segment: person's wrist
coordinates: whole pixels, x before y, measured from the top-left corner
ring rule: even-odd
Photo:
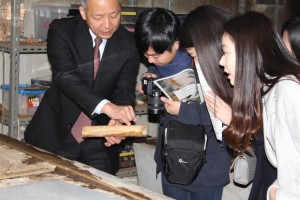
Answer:
[[[270,200],[276,200],[276,193],[278,188],[274,187],[271,187],[269,193]]]
[[[107,102],[102,108],[101,113],[103,113],[107,115],[110,113],[111,108],[113,104],[111,102]]]

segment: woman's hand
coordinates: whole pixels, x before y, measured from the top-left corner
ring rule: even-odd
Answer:
[[[269,194],[270,200],[276,200],[276,193],[278,188],[275,187],[271,187]]]
[[[230,124],[232,117],[232,112],[231,107],[227,104],[221,99],[217,96],[211,91],[210,90],[206,96],[205,94],[205,101],[209,111],[213,113],[215,117],[217,117],[223,124],[228,125]]]
[[[173,101],[172,99],[169,99],[165,97],[162,97],[160,98],[164,104],[166,110],[169,114],[173,115],[178,116],[180,108],[180,106],[181,102],[177,101]]]

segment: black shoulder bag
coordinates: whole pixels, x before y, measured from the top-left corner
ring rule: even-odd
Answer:
[[[190,125],[171,120],[168,125],[163,136],[163,146],[162,151],[163,167],[164,173],[167,179],[170,183],[174,183],[178,184],[187,185],[192,183],[198,175],[202,167],[205,162],[205,153],[206,137],[204,132],[204,128],[201,126]]]

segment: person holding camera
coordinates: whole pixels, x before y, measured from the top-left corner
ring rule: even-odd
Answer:
[[[224,142],[217,141],[208,112],[207,108],[205,103],[187,101],[187,102],[174,101],[164,97],[160,97],[164,105],[165,109],[162,114],[155,154],[155,160],[157,164],[157,173],[161,172],[162,180],[162,187],[164,195],[177,199],[186,200],[200,199],[221,200],[224,186],[229,182],[229,164],[231,157]],[[194,69],[194,64],[190,55],[184,50],[180,49],[179,39],[180,21],[173,12],[162,8],[152,8],[141,13],[138,17],[135,28],[135,35],[138,51],[146,57],[151,65],[145,77],[149,79],[170,76],[188,68]],[[176,184],[169,182],[163,169],[162,149],[163,143],[163,135],[170,120],[176,120],[185,124],[198,125],[204,128],[204,132],[207,137],[206,150],[206,160],[195,180],[189,184]],[[213,17],[214,20],[208,20],[206,25],[218,29],[222,28],[222,23],[231,16],[231,13],[223,11],[221,13],[217,12]],[[216,68],[218,65],[218,60],[222,55],[216,56]],[[221,42],[221,33],[218,32],[219,37],[217,42]],[[196,18],[201,17],[195,10],[196,14]],[[206,33],[214,35],[216,33]],[[143,92],[141,87],[138,89]],[[202,14],[206,16],[207,12]],[[191,20],[195,17],[190,17]],[[188,134],[184,132],[181,134]]]
[[[224,125],[229,125],[231,118],[231,106],[233,91],[232,87],[224,74],[223,68],[219,67],[219,61],[223,55],[221,39],[222,39],[224,22],[232,17],[233,14],[218,7],[210,5],[204,5],[206,6],[201,6],[187,16],[180,32],[180,47],[185,48],[194,59],[196,64],[200,67],[206,80],[213,92],[212,96],[216,95],[222,99],[222,104],[218,104],[218,100],[209,100],[205,99],[206,104],[210,109],[210,105],[217,105],[217,108],[211,110],[217,118],[221,115],[224,116],[220,118]],[[252,140],[252,147],[256,156],[257,160],[255,174],[254,178],[248,198],[246,196],[245,199],[252,200],[261,200],[265,199],[268,186],[276,179],[276,169],[269,163],[264,150],[263,131],[261,130],[259,134]],[[206,157],[209,157],[209,145],[206,153]],[[228,167],[227,163],[224,163],[224,167]],[[225,131],[222,135],[226,135]]]

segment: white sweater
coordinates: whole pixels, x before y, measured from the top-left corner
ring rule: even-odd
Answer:
[[[277,187],[276,200],[300,200],[300,85],[298,82],[282,78],[263,98],[263,110],[265,150],[268,158],[272,165],[274,165],[277,169],[277,180],[269,187]],[[269,190],[268,192],[267,199],[269,199]]]

